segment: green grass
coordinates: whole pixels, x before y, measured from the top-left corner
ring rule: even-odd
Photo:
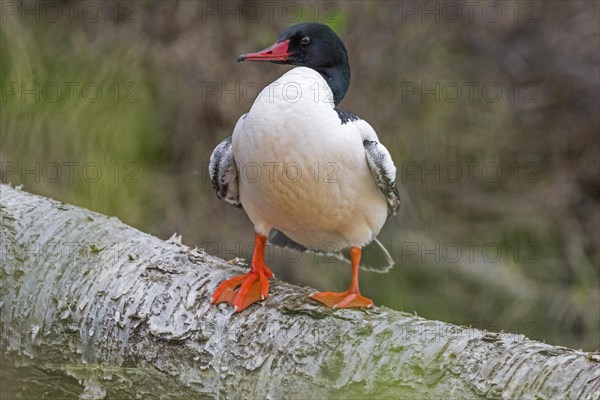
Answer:
[[[1,35],[2,53],[1,66],[2,96],[2,115],[0,128],[1,154],[5,173],[9,163],[11,175],[4,178],[15,184],[24,184],[26,189],[59,197],[63,201],[88,207],[110,215],[119,215],[132,225],[145,226],[144,221],[153,210],[152,185],[160,185],[168,158],[167,141],[162,124],[161,106],[151,64],[144,49],[108,35],[95,35],[50,24],[24,25],[13,21],[2,25]]]

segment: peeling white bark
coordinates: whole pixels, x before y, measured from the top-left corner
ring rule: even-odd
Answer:
[[[598,399],[600,395],[600,355],[534,342],[521,335],[491,333],[438,322],[387,309],[332,311],[306,298],[310,291],[274,279],[268,300],[236,315],[228,305],[212,306],[208,301],[218,283],[244,270],[173,241],[166,242],[128,227],[118,220],[2,185],[0,189],[1,245],[0,264],[1,375],[3,383],[0,395],[34,396],[39,393],[86,398],[332,398],[481,398]]]

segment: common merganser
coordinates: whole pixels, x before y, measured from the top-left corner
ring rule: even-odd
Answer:
[[[400,203],[396,183],[396,169],[388,150],[380,143],[374,130],[368,123],[350,112],[337,107],[347,92],[351,80],[347,51],[342,41],[332,29],[322,23],[302,23],[290,27],[281,34],[275,44],[259,52],[239,56],[238,61],[266,61],[297,66],[263,89],[248,112],[240,117],[232,134],[215,147],[210,159],[209,172],[218,197],[233,205],[243,207],[255,227],[255,242],[250,273],[223,281],[213,294],[212,304],[229,302],[237,313],[256,302],[267,298],[272,271],[265,265],[264,254],[267,238],[274,244],[298,249],[329,253],[348,248],[352,269],[352,281],[347,291],[341,293],[323,292],[312,294],[311,298],[333,308],[372,307],[374,302],[359,293],[358,272],[363,246],[375,240],[387,218],[397,212]]]

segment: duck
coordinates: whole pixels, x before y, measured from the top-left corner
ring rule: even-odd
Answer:
[[[239,55],[238,61],[268,62],[294,66],[260,92],[248,112],[239,117],[232,134],[217,145],[210,157],[209,174],[218,198],[245,211],[254,227],[254,248],[249,272],[223,281],[215,290],[211,300],[213,304],[230,303],[236,313],[268,297],[270,280],[275,275],[265,263],[265,247],[268,242],[278,246],[327,254],[345,254],[351,265],[351,283],[345,292],[316,292],[310,298],[330,308],[370,308],[374,305],[372,300],[361,295],[358,282],[359,268],[364,247],[373,243],[384,253],[386,261],[393,265],[390,255],[376,238],[388,218],[399,211],[400,200],[396,183],[396,168],[391,156],[370,124],[353,113],[338,107],[350,86],[350,68],[347,49],[338,35],[327,25],[320,23],[299,23],[291,26],[281,33],[273,45],[259,52]]]

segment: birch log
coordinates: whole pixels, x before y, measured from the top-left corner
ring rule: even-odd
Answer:
[[[600,395],[600,355],[532,341],[521,335],[487,332],[425,319],[389,309],[332,311],[306,298],[313,290],[274,280],[268,300],[236,315],[228,305],[211,306],[208,299],[219,282],[245,270],[173,240],[165,241],[139,231],[109,217],[2,185],[0,189],[1,244],[0,293],[2,397],[131,398],[345,398],[462,398],[598,399]]]

